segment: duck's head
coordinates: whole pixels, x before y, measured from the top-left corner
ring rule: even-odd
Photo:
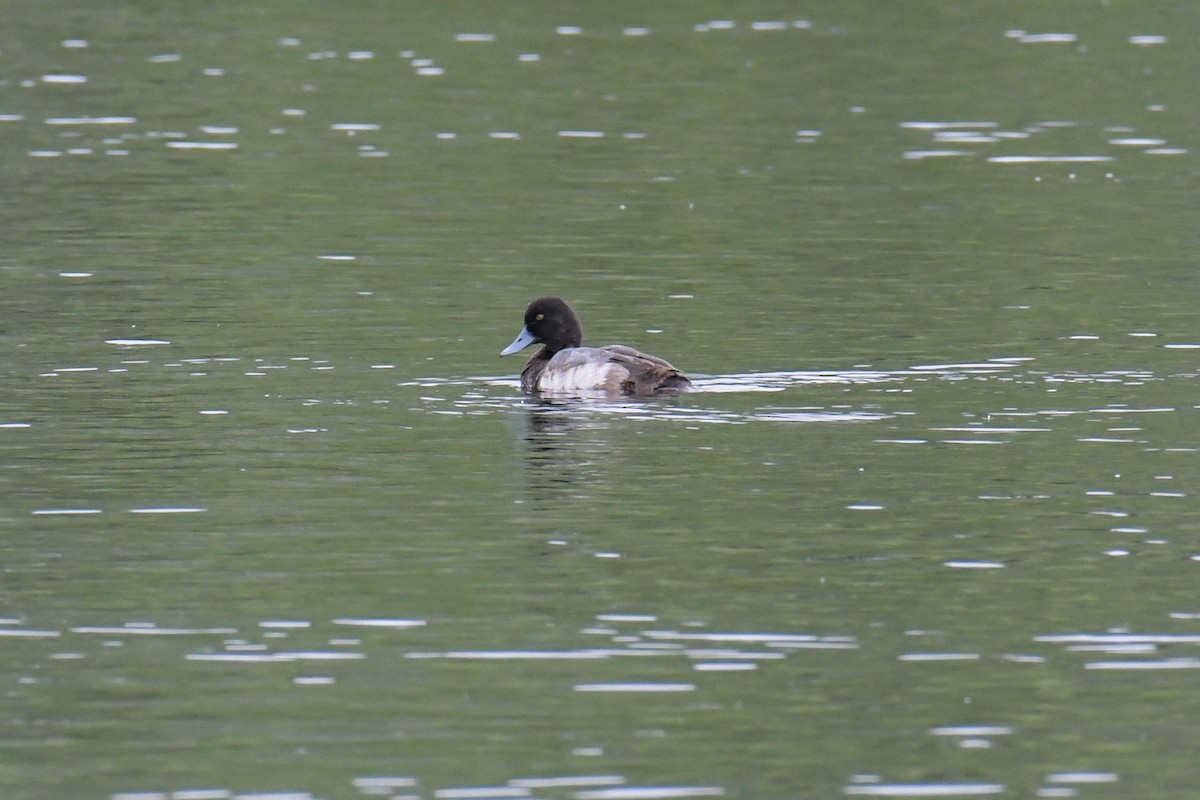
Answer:
[[[502,356],[514,354],[533,344],[544,344],[548,356],[562,349],[581,346],[583,338],[583,330],[579,319],[573,308],[564,300],[559,297],[548,296],[535,299],[527,307],[524,317],[524,327],[515,340],[501,352]]]

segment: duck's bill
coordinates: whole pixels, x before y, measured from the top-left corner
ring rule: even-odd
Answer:
[[[501,356],[505,356],[515,354],[530,345],[535,343],[536,339],[527,328],[522,328],[522,330],[513,342],[500,353]]]

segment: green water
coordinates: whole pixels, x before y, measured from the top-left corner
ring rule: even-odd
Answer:
[[[0,227],[0,491],[0,792],[16,798],[427,797],[551,798],[933,796],[1194,797],[1197,780],[1198,507],[1195,99],[1197,13],[1185,5],[1038,3],[584,4],[99,4],[52,2],[0,14]],[[537,405],[517,393],[520,358],[499,359],[532,296],[561,293],[580,310],[590,343],[630,343],[689,372],[703,391],[655,403]]]

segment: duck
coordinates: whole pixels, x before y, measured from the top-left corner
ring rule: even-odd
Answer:
[[[531,395],[565,395],[602,391],[608,396],[628,396],[643,397],[692,391],[695,387],[686,375],[667,361],[623,345],[596,347],[583,346],[583,327],[575,310],[560,296],[543,296],[530,301],[525,311],[523,328],[512,343],[501,351],[501,356],[513,355],[533,344],[543,344],[542,348],[529,359],[521,373],[521,391]]]

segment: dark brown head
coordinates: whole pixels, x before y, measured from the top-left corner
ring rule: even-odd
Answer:
[[[560,297],[542,297],[534,300],[527,307],[524,317],[524,328],[515,340],[501,352],[501,356],[513,354],[532,344],[544,344],[546,356],[552,355],[562,349],[581,346],[583,338],[583,330],[578,317],[570,305]]]

